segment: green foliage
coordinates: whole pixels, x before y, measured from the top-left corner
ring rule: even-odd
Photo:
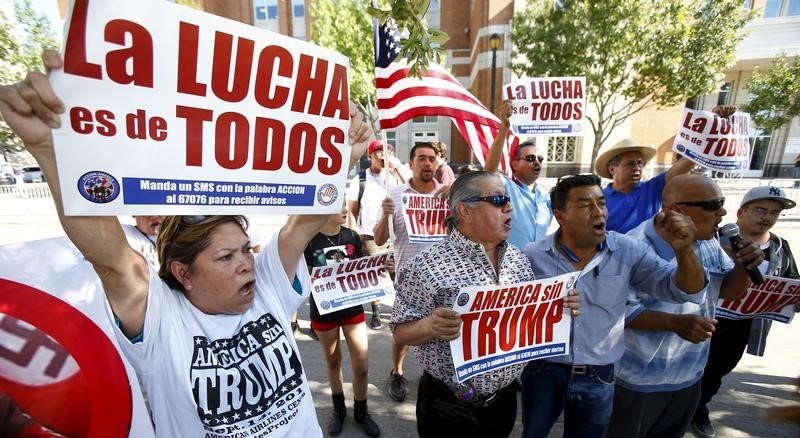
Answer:
[[[0,83],[6,84],[16,82],[23,79],[28,70],[42,70],[41,54],[44,49],[57,49],[59,45],[55,33],[46,17],[37,13],[33,9],[29,0],[15,4],[16,25],[12,24],[6,16],[0,10]],[[4,122],[0,121],[0,153],[8,150],[13,151],[21,151],[23,147],[20,141]]]
[[[365,2],[360,0],[313,0],[310,6],[310,13],[313,18],[311,29],[311,39],[314,43],[341,53],[350,59],[350,95],[352,100],[363,106],[367,106],[375,99],[374,56],[372,21],[366,12]]]
[[[446,51],[442,47],[449,39],[448,35],[442,31],[428,28],[425,16],[430,5],[430,0],[390,0],[390,7],[387,11],[380,8],[367,7],[369,14],[377,18],[382,25],[390,18],[394,20],[400,32],[407,31],[407,36],[401,37],[400,42],[401,47],[399,57],[406,57],[409,63],[409,72],[411,76],[421,77],[421,72],[425,70],[430,62],[441,63]]]
[[[770,130],[776,130],[787,124],[795,117],[800,116],[800,57],[795,58],[794,64],[789,64],[786,60],[785,54],[781,53],[776,57],[770,69],[766,74],[756,70],[746,85],[753,98],[742,108],[751,114],[752,119],[757,126]]]
[[[739,0],[605,0],[601,2],[586,0],[564,0],[561,7],[552,7],[553,1],[529,0],[527,8],[512,19],[511,37],[515,48],[514,59],[521,59],[511,65],[515,73],[526,76],[586,76],[588,102],[594,106],[598,116],[588,118],[595,135],[592,163],[604,141],[629,117],[642,109],[655,105],[662,107],[676,105],[691,97],[715,91],[723,78],[723,71],[735,62],[735,49],[744,36],[742,29],[753,15],[743,10]]]

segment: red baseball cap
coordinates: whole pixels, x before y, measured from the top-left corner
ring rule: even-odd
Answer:
[[[369,144],[368,149],[368,154],[371,154],[377,151],[381,151],[383,147],[384,143],[382,141],[378,140],[374,140]],[[385,143],[387,151],[388,150],[393,150],[393,146],[389,143]]]

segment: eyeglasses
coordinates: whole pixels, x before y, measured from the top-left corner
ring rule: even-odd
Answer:
[[[716,211],[720,209],[724,206],[725,199],[723,196],[722,198],[710,200],[702,201],[694,201],[676,202],[676,204],[683,205],[691,207],[699,207],[706,211],[712,212]]]
[[[522,157],[517,158],[528,162],[532,162],[537,161],[540,163],[544,163],[544,156],[540,155],[529,154]]]
[[[758,216],[763,217],[777,218],[783,216],[782,210],[773,210],[771,211],[762,207],[751,207],[744,210],[747,210]]]
[[[181,223],[185,225],[195,225],[208,219],[211,216],[205,215],[190,215],[188,216],[181,216],[180,219]]]
[[[508,204],[511,200],[511,198],[507,196],[503,195],[489,195],[491,196],[473,197],[464,199],[462,202],[475,202],[482,201],[490,203],[498,208],[502,208]]]
[[[646,164],[643,160],[633,160],[635,161],[631,161],[623,163],[621,164],[624,166],[632,169],[635,168],[643,168],[647,165]]]

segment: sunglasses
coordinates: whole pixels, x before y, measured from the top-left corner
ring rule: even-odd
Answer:
[[[699,207],[706,211],[712,212],[716,211],[720,209],[724,206],[725,199],[723,196],[722,198],[710,200],[702,201],[694,201],[676,202],[676,204],[683,205],[691,207]]]
[[[530,154],[522,157],[519,157],[519,159],[524,160],[528,162],[532,162],[537,161],[542,164],[544,160],[544,156],[540,155],[536,155]]]
[[[510,197],[503,195],[489,195],[491,196],[473,197],[464,199],[463,202],[475,202],[482,201],[490,203],[495,206],[501,208],[507,205],[511,201]]]
[[[180,216],[180,220],[183,225],[195,225],[204,221],[211,216],[205,215],[189,215],[187,216]]]

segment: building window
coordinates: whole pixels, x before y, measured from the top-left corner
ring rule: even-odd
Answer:
[[[431,0],[428,10],[425,15],[426,20],[429,28],[434,29],[441,29],[441,15],[440,0]]]
[[[305,5],[304,0],[292,0],[292,7],[293,17],[297,18],[304,17],[305,15]]]
[[[298,39],[305,40],[306,38],[305,4],[303,0],[292,0],[292,36]]]
[[[782,0],[767,0],[764,5],[764,9],[763,18],[767,18],[776,17],[780,16],[782,3]]]
[[[763,170],[769,145],[771,138],[771,132],[760,128],[755,129],[755,135],[750,139],[751,143],[751,153],[749,169],[752,170]]]
[[[386,131],[386,141],[394,147],[396,148],[397,144],[396,143],[396,139],[397,135],[396,131]]]
[[[786,16],[793,16],[800,15],[800,0],[787,0],[786,3]]]
[[[418,116],[420,117],[415,117],[412,119],[413,123],[438,123],[438,116]]]
[[[550,163],[576,163],[576,152],[578,144],[577,137],[569,136],[565,136],[563,137],[549,137],[548,142],[547,161]]]
[[[279,32],[278,9],[277,0],[258,0],[253,2],[255,15],[254,24],[257,27],[269,30],[275,32]]]
[[[752,0],[744,0],[743,3],[743,9],[747,10],[751,10],[753,5],[752,4]]]
[[[699,97],[695,96],[686,100],[685,106],[686,108],[695,110],[698,109],[698,105]]]
[[[411,143],[414,144],[426,142],[438,141],[438,132],[434,131],[414,131],[413,134],[413,138]]]
[[[720,89],[718,96],[717,105],[727,105],[729,104],[732,87],[732,82],[725,82]]]

